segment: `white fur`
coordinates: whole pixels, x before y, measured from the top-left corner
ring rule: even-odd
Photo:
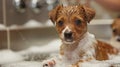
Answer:
[[[68,64],[72,64],[75,63],[81,59],[82,60],[89,58],[95,58],[93,56],[95,55],[95,51],[94,47],[96,43],[97,43],[95,38],[94,35],[91,34],[87,32],[85,35],[85,36],[79,43],[78,47],[73,51],[67,51],[66,49],[65,54],[65,55],[63,56],[64,62],[68,62]],[[82,50],[83,51],[85,52],[84,57],[80,57],[79,54]]]
[[[56,27],[56,23],[55,21],[55,25]]]

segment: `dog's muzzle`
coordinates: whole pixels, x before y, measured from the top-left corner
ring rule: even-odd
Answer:
[[[70,42],[74,41],[73,40],[73,36],[72,38],[73,33],[71,32],[65,32],[64,35],[65,41]]]

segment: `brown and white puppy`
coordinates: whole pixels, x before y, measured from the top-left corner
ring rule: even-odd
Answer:
[[[111,26],[112,28],[112,32],[113,34],[111,40],[111,45],[119,49],[120,51],[120,18],[116,18],[118,19],[115,19]]]
[[[87,30],[87,24],[92,20],[95,15],[95,11],[90,8],[80,5],[68,6],[62,6],[60,5],[58,6],[54,9],[51,11],[50,10],[49,16],[52,21],[53,22],[58,33],[60,38],[61,38],[62,42],[62,44],[60,48],[60,53],[62,62],[69,64],[70,64],[74,67],[75,65],[75,67],[79,67],[79,63],[92,60],[106,60],[111,59],[111,56],[114,55],[118,54],[118,50],[115,48],[114,48],[108,44],[100,41],[96,40],[93,34],[90,34]],[[52,67],[56,64],[56,60],[55,59],[53,63],[53,59],[52,61],[50,61],[44,64],[44,67]]]

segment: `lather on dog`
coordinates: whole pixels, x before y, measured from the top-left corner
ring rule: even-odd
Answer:
[[[85,6],[79,5],[65,6],[59,5],[49,13],[49,17],[54,24],[57,31],[61,40],[62,40],[62,44],[60,48],[60,53],[61,59],[64,63],[68,63],[69,64],[73,67],[79,67],[79,65],[80,63],[89,61],[94,60],[98,60],[102,61],[103,60],[107,60],[111,59],[112,54],[113,55],[117,55],[118,54],[118,50],[110,45],[108,44],[95,39],[94,35],[89,33],[87,30],[87,24],[93,19],[95,15],[95,11],[92,9]],[[44,63],[43,67],[54,67],[56,64],[56,60],[54,59],[50,60],[49,60]],[[58,44],[54,44],[52,45],[56,45]]]

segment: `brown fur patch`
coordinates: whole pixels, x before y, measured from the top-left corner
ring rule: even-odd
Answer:
[[[60,15],[63,15],[61,16],[68,15],[66,16],[71,17],[72,14],[75,14],[81,16],[82,19],[83,17],[83,20],[87,21],[85,22],[90,22],[91,18],[92,20],[95,15],[95,11],[92,9],[85,6],[80,5],[66,6],[58,5],[56,8],[49,12],[49,18],[53,21],[51,22],[56,22],[57,19],[60,18]]]
[[[118,50],[114,48],[110,45],[106,43],[99,41],[98,40],[98,44],[96,46],[96,51],[95,49],[96,53],[96,60],[108,60],[109,59],[108,54],[111,54],[109,55],[114,54],[118,54]]]

